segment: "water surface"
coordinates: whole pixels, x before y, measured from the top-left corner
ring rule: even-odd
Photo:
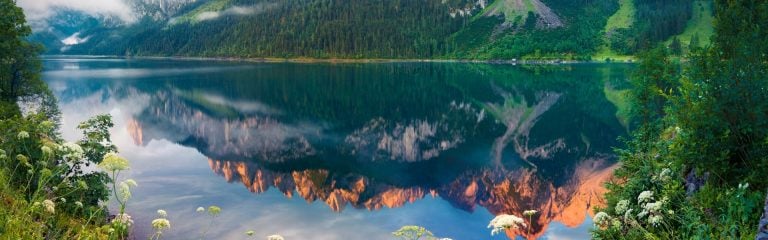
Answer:
[[[391,232],[404,225],[421,225],[439,236],[457,239],[509,239],[519,235],[546,239],[588,239],[592,207],[600,204],[603,187],[616,163],[611,149],[619,144],[616,138],[627,133],[620,97],[630,65],[602,65],[524,66],[448,63],[303,64],[57,57],[44,60],[44,77],[60,100],[65,138],[72,141],[80,137],[74,129],[77,123],[97,114],[112,114],[117,125],[112,130],[114,142],[133,165],[127,176],[140,182],[127,209],[136,222],[133,234],[139,238],[152,233],[149,224],[158,208],[167,210],[173,227],[165,236],[170,239],[189,239],[201,235],[211,219],[194,211],[198,206],[219,205],[223,210],[206,234],[210,239],[244,239],[246,230],[254,230],[260,237],[277,233],[289,239],[391,239]],[[531,228],[491,237],[487,224],[496,214],[520,214],[525,210],[538,209]]]

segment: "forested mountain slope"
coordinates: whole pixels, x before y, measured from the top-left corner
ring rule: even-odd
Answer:
[[[175,56],[313,58],[447,58],[470,59],[510,59],[533,58],[589,59],[603,48],[622,54],[632,54],[683,33],[694,12],[693,3],[689,0],[421,0],[414,1],[396,0],[364,0],[350,1],[328,0],[130,0],[137,21],[122,24],[104,16],[95,17],[64,10],[49,20],[46,28],[37,28],[31,39],[45,44],[50,54],[148,55],[155,56]]]

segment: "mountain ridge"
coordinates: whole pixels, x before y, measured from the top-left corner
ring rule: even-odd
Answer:
[[[690,3],[680,0],[664,5],[658,0],[567,1],[563,0],[429,0],[418,2],[368,0],[345,3],[331,0],[135,0],[131,3],[137,15],[136,23],[112,24],[100,18],[64,11],[57,16],[74,16],[88,21],[78,26],[60,26],[52,24],[50,28],[36,31],[31,40],[43,43],[48,49],[48,54],[70,54],[140,56],[156,56],[309,59],[548,59],[589,60],[608,49],[613,55],[617,53],[630,55],[682,33],[693,11]],[[609,18],[614,17],[627,2],[634,3],[631,17],[636,24],[622,25],[608,30]],[[670,30],[651,31],[657,24]],[[641,20],[645,16],[661,16],[654,20]],[[77,37],[82,41],[62,41],[68,37]]]

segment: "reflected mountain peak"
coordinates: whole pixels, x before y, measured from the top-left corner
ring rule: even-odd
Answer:
[[[599,197],[606,191],[602,184],[612,177],[612,172],[617,165],[608,163],[605,159],[586,159],[577,167],[574,175],[562,186],[556,186],[537,175],[536,171],[525,169],[510,171],[489,168],[484,170],[467,172],[451,182],[433,188],[419,185],[405,186],[395,186],[375,181],[360,175],[338,175],[329,170],[299,170],[288,172],[276,172],[254,163],[223,161],[210,159],[209,163],[213,171],[222,176],[229,182],[240,182],[253,193],[262,193],[274,187],[290,198],[293,192],[310,203],[317,201],[323,202],[334,211],[343,211],[347,205],[357,209],[378,210],[385,208],[396,208],[421,199],[428,195],[442,198],[458,208],[471,212],[479,205],[494,214],[511,214],[522,216],[523,211],[531,209],[538,210],[530,236],[526,231],[509,230],[509,234],[536,237],[542,235],[550,222],[557,221],[569,227],[579,226],[588,214],[592,214],[592,207],[605,204]]]
[[[524,210],[538,209],[531,232],[508,231],[508,235],[542,236],[553,220],[569,227],[580,225],[594,206],[601,204],[602,183],[608,179],[613,168],[612,147],[616,146],[616,137],[626,130],[616,118],[616,108],[605,98],[604,81],[575,79],[579,67],[536,75],[524,69],[481,65],[429,64],[313,65],[269,64],[269,68],[239,68],[235,71],[200,72],[180,78],[175,75],[159,75],[127,85],[93,80],[67,82],[62,90],[71,103],[81,98],[104,103],[103,98],[136,104],[125,120],[125,130],[137,146],[144,146],[153,139],[162,139],[195,149],[206,157],[210,168],[228,182],[241,184],[257,196],[272,189],[289,198],[298,197],[310,203],[322,203],[335,212],[355,210],[374,211],[405,206],[430,196],[441,199],[457,210],[472,212],[521,215]],[[78,95],[81,88],[108,94]],[[216,88],[207,88],[212,82],[220,85]]]

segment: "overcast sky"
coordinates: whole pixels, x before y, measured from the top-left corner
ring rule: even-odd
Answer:
[[[24,11],[29,22],[42,20],[53,15],[55,10],[58,8],[66,8],[84,12],[94,16],[105,15],[115,16],[127,22],[130,22],[134,21],[134,17],[129,6],[122,0],[18,0],[17,3]]]

